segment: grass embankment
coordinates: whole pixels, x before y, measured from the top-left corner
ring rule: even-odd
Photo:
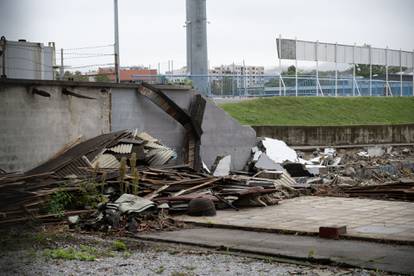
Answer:
[[[271,97],[244,101],[236,103],[228,103],[220,105],[223,109],[236,119],[242,124],[247,125],[302,125],[306,126],[310,125],[314,126],[323,125],[358,125],[381,124],[395,124],[414,123],[414,97],[389,98],[381,97],[323,98],[315,97]]]

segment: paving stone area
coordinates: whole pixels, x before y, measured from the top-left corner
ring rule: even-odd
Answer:
[[[283,201],[278,205],[268,207],[243,209],[239,211],[231,210],[218,211],[216,217],[191,217],[186,215],[177,217],[181,221],[223,225],[254,228],[297,231],[300,232],[318,232],[319,226],[342,225],[347,225],[347,236],[414,242],[414,203],[409,202],[389,201],[365,199],[330,197],[305,196]]]

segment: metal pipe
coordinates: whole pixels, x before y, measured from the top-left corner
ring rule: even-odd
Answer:
[[[388,75],[388,45],[385,50],[385,55],[386,71],[386,87],[385,92],[386,90],[386,95],[384,96],[388,96],[389,92],[390,92],[389,90]]]
[[[400,48],[400,95],[402,98],[403,94],[403,85],[402,72],[403,74],[402,70],[403,72],[402,67],[402,51]]]
[[[297,58],[295,53],[295,95],[297,98],[298,94],[298,77]],[[296,48],[297,42],[297,38],[295,38],[295,50]]]
[[[369,46],[369,58],[370,62],[369,67],[370,65],[369,70],[370,77],[369,80],[369,92],[371,97],[372,95],[372,48],[373,47]]]
[[[335,97],[339,96],[338,95],[338,76],[337,59],[337,43],[335,43]]]
[[[247,72],[244,58],[243,60],[244,74],[244,96],[247,96],[248,91],[247,88],[247,81],[246,76],[247,78]]]
[[[115,42],[114,46],[115,68],[115,82],[118,83],[120,82],[120,64],[119,45],[119,40],[118,21],[118,0],[114,0],[114,38]]]
[[[315,53],[316,69],[316,96],[319,96],[319,90],[318,92],[319,86],[318,87],[319,82],[319,76],[318,55],[318,51],[319,41],[316,41],[315,48]]]
[[[63,80],[64,78],[64,54],[63,50],[64,51],[62,47],[60,53],[61,54],[60,58],[61,58],[60,64],[61,62],[60,71],[60,80]]]
[[[354,42],[353,51],[353,74],[352,91],[352,95],[355,96],[355,89],[356,77],[356,73],[355,56],[355,44]]]
[[[2,73],[1,78],[7,78],[6,71],[6,44],[7,42],[5,36],[3,36],[1,37],[2,47]]]
[[[171,60],[171,78],[174,83],[175,79],[173,75],[174,75],[174,69],[173,60]]]
[[[278,46],[279,58],[279,96],[281,96],[282,80],[282,72],[281,55],[281,41],[282,37],[280,33],[279,35],[279,39],[278,43],[279,47]]]

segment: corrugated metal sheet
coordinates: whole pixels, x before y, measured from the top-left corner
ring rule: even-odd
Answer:
[[[169,160],[175,157],[176,157],[176,152],[168,148],[164,147],[165,148],[156,149],[149,151],[147,155],[149,165],[154,166],[158,166],[166,164]]]
[[[292,186],[296,184],[296,181],[285,171],[284,171],[280,178],[273,181],[275,185],[281,184],[282,185]]]
[[[94,159],[92,163],[93,167],[95,167],[98,165],[99,168],[111,168],[115,169],[120,167],[120,163],[116,158],[116,157],[111,154],[102,154],[100,155],[99,155]]]
[[[146,132],[142,132],[135,136],[135,137],[145,141],[153,142],[157,142],[159,141],[147,133]]]
[[[118,145],[117,145],[108,149],[109,150],[116,153],[124,154],[131,153],[132,151],[133,144],[120,144]]]

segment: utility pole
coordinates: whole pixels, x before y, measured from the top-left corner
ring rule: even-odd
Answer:
[[[114,0],[114,38],[115,42],[114,47],[115,67],[115,82],[118,83],[120,82],[120,68],[119,45],[119,41],[118,22],[118,0]]]
[[[61,58],[60,74],[60,80],[63,80],[64,78],[64,62],[63,53],[63,49],[62,47],[60,52],[61,56],[60,58]]]

